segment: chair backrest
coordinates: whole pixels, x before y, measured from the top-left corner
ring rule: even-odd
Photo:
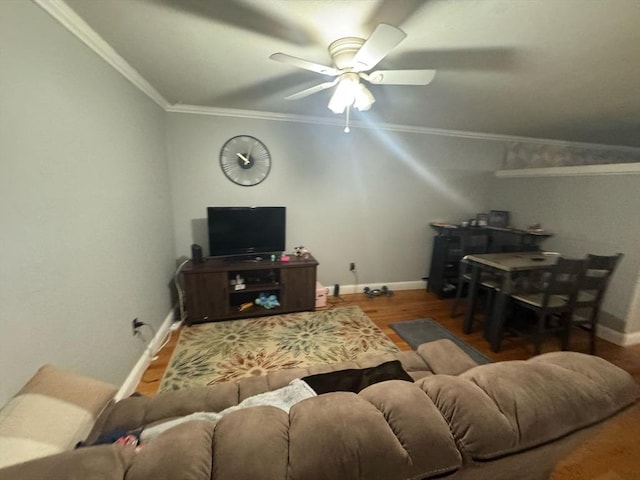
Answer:
[[[578,290],[580,286],[587,268],[587,259],[572,259],[560,257],[554,267],[549,271],[546,286],[543,291],[544,295],[543,304],[547,306],[550,295],[565,296],[568,300],[568,305],[572,306],[575,302]]]
[[[588,276],[591,270],[606,272],[609,277],[612,273],[623,256],[622,252],[611,256],[602,256],[590,254],[587,257],[588,270],[587,274]]]
[[[486,234],[473,234],[462,235],[460,245],[462,258],[459,264],[459,275],[462,276],[469,273],[471,269],[470,265],[466,262],[465,258],[467,255],[487,253],[488,247],[488,238]]]
[[[580,283],[579,291],[587,293],[582,299],[578,296],[578,302],[580,306],[599,305],[603,298],[612,275],[623,255],[624,254],[620,253],[610,256],[602,256],[590,254],[587,257],[587,269]]]
[[[461,245],[462,255],[464,256],[472,254],[479,254],[486,253],[488,250],[489,241],[486,234],[480,234],[476,235],[470,234],[472,235],[466,235],[461,238]]]

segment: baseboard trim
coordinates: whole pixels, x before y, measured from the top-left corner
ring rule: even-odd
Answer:
[[[603,325],[597,325],[596,335],[601,338],[617,345],[625,347],[640,344],[640,332],[626,333],[617,331]]]
[[[123,383],[116,395],[114,400],[119,400],[128,397],[134,392],[142,377],[162,343],[169,333],[175,320],[175,309],[172,309],[166,317],[152,340],[151,340],[132,370]]]
[[[382,283],[362,284],[340,285],[340,291],[345,294],[362,293],[365,287],[369,287],[371,289],[378,289],[385,286],[391,291],[425,289],[426,285],[425,281],[422,280],[418,281],[410,281],[400,282]]]

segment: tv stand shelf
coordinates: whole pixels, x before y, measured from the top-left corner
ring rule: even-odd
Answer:
[[[291,256],[288,262],[252,258],[244,260],[210,257],[198,264],[188,262],[182,271],[184,281],[187,324],[236,319],[310,310],[315,309],[315,296],[317,269],[318,262],[311,256],[307,258]],[[276,295],[281,306],[270,309],[255,305],[254,301],[262,293],[269,295]],[[241,286],[236,285],[238,276],[242,279]],[[240,307],[250,303],[253,305],[244,309]]]

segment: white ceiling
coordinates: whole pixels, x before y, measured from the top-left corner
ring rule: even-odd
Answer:
[[[234,109],[338,119],[327,107],[331,89],[293,102],[282,97],[327,80],[324,76],[270,60],[271,53],[282,52],[322,64],[330,63],[327,44],[343,36],[368,37],[378,23],[390,23],[403,29],[409,36],[380,63],[377,68],[433,68],[439,71],[430,86],[370,86],[377,100],[371,110],[353,117],[357,120],[403,125],[419,129],[435,129],[640,147],[640,0],[160,0],[64,0],[68,5],[171,104],[223,109]]]

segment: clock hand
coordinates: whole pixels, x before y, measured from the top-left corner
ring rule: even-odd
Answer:
[[[250,163],[250,160],[248,158],[249,154],[246,158],[243,154],[239,153],[236,153],[236,154],[245,164],[245,165]]]
[[[252,142],[249,148],[248,155],[247,153],[247,158],[250,159],[251,157],[251,153],[253,148],[255,144],[255,142]]]

